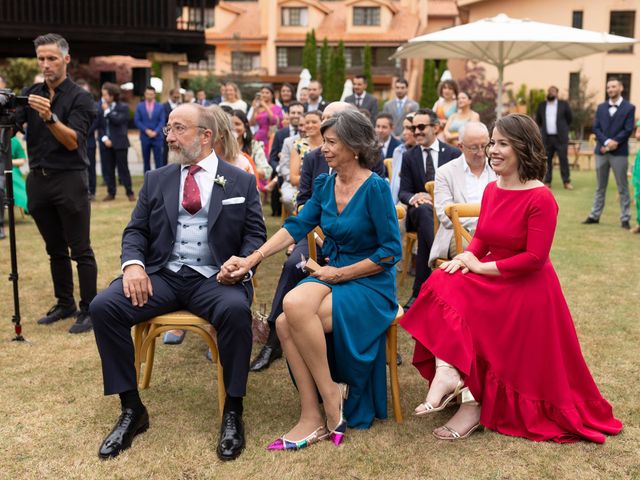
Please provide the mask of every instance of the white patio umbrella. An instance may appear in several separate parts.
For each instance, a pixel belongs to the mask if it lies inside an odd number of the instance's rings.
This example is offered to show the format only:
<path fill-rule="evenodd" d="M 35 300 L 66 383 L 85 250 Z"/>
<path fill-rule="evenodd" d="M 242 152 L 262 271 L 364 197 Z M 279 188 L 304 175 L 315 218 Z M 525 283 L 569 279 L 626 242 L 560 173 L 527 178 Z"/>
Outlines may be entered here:
<path fill-rule="evenodd" d="M 635 44 L 636 39 L 557 25 L 537 22 L 526 19 L 513 19 L 504 14 L 500 14 L 495 17 L 489 18 L 416 37 L 398 48 L 392 58 L 467 59 L 481 60 L 498 68 L 498 117 L 502 115 L 502 103 L 504 68 L 515 63 L 536 59 L 571 60 L 585 56 Z"/>

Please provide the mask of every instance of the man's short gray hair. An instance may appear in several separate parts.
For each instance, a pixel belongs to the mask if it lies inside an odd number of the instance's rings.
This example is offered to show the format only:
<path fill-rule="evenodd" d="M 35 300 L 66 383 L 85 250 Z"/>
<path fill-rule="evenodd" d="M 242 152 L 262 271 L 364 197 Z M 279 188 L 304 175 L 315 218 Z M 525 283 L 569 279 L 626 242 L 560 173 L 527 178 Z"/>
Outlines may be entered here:
<path fill-rule="evenodd" d="M 469 132 L 469 129 L 474 130 L 479 130 L 486 134 L 489 138 L 489 133 L 488 129 L 484 123 L 480 122 L 468 122 L 459 129 L 459 135 L 458 139 L 460 143 L 464 141 L 465 132 Z"/>
<path fill-rule="evenodd" d="M 69 55 L 69 44 L 65 38 L 58 34 L 53 33 L 49 33 L 37 37 L 34 41 L 34 45 L 36 49 L 41 46 L 47 45 L 56 44 L 60 50 L 63 56 Z"/>

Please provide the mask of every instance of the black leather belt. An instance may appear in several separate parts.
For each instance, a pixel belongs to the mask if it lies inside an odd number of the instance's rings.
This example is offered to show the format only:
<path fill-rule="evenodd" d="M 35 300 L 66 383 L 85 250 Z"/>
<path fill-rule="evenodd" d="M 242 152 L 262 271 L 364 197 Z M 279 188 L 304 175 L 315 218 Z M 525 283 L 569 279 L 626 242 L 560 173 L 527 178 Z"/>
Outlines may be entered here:
<path fill-rule="evenodd" d="M 59 174 L 68 172 L 67 170 L 55 169 L 46 168 L 40 167 L 30 168 L 30 172 L 37 176 L 51 176 Z"/>

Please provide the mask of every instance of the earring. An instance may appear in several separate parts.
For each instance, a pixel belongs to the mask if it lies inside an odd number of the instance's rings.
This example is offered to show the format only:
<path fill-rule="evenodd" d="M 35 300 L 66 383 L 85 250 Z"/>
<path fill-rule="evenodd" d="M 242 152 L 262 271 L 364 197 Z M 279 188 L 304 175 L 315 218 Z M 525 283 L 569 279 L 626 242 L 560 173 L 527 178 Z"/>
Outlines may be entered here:
<path fill-rule="evenodd" d="M 357 162 L 359 159 L 358 154 L 355 154 L 354 157 Z"/>

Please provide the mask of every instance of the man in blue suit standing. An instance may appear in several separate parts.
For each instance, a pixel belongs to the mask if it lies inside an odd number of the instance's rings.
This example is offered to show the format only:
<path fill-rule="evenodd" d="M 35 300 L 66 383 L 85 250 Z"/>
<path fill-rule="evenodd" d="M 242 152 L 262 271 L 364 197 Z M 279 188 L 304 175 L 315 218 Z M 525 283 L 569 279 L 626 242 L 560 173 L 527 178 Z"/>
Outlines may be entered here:
<path fill-rule="evenodd" d="M 412 295 L 403 308 L 410 308 L 418 294 L 423 283 L 430 274 L 428 260 L 434 237 L 433 213 L 433 198 L 425 191 L 425 183 L 434 180 L 437 168 L 460 156 L 462 151 L 438 141 L 437 136 L 440 126 L 437 114 L 431 109 L 421 109 L 416 111 L 413 121 L 413 130 L 417 145 L 403 154 L 400 181 L 399 200 L 408 206 L 406 227 L 408 231 L 416 231 L 418 248 L 416 262 L 416 273 Z M 412 253 L 406 252 L 407 256 Z"/>
<path fill-rule="evenodd" d="M 164 161 L 163 157 L 164 139 L 162 133 L 162 129 L 166 122 L 165 112 L 163 106 L 159 103 L 155 101 L 156 92 L 155 88 L 151 86 L 147 86 L 144 93 L 144 101 L 140 102 L 136 109 L 134 120 L 135 125 L 140 131 L 140 137 L 142 150 L 144 170 L 145 173 L 151 169 L 150 156 L 153 148 L 154 161 L 156 168 L 162 167 Z"/>
<path fill-rule="evenodd" d="M 117 456 L 121 451 L 131 446 L 134 437 L 149 428 L 149 417 L 138 393 L 134 360 L 134 348 L 130 333 L 132 326 L 159 315 L 184 308 L 210 321 L 216 331 L 226 394 L 217 452 L 220 460 L 232 460 L 239 456 L 245 445 L 242 416 L 252 342 L 250 307 L 253 293 L 250 274 L 238 280 L 221 271 L 222 264 L 232 256 L 248 256 L 266 241 L 266 230 L 254 177 L 218 158 L 212 147 L 219 134 L 214 115 L 209 109 L 195 104 L 180 105 L 171 112 L 166 129 L 170 165 L 147 173 L 130 221 L 123 233 L 121 263 L 122 276 L 111 283 L 107 289 L 98 294 L 91 304 L 96 341 L 101 359 L 105 395 L 119 394 L 122 412 L 112 431 L 106 437 L 99 450 L 99 457 L 105 459 Z"/>
<path fill-rule="evenodd" d="M 623 84 L 616 78 L 609 78 L 606 87 L 608 100 L 598 105 L 593 130 L 596 136 L 597 142 L 595 149 L 597 184 L 592 210 L 583 224 L 597 224 L 604 208 L 606 191 L 609 175 L 609 169 L 613 170 L 619 194 L 621 211 L 620 218 L 622 228 L 630 230 L 630 199 L 627 175 L 629 150 L 628 140 L 634 129 L 635 106 L 622 98 Z"/>

